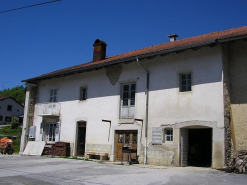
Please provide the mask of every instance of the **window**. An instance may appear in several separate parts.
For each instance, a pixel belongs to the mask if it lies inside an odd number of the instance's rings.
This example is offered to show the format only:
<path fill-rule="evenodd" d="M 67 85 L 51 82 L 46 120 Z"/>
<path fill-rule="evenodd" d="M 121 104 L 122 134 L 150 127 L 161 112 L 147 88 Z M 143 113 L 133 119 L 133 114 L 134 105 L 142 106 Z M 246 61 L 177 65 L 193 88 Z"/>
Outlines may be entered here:
<path fill-rule="evenodd" d="M 50 89 L 50 97 L 49 101 L 52 102 L 56 102 L 57 100 L 57 89 Z"/>
<path fill-rule="evenodd" d="M 80 99 L 79 97 L 80 101 L 82 101 L 87 99 L 87 88 L 83 87 L 81 87 L 80 90 Z"/>
<path fill-rule="evenodd" d="M 179 91 L 181 92 L 184 92 L 191 91 L 191 73 L 182 73 L 184 74 L 180 74 L 179 77 L 179 85 L 180 83 L 179 87 Z"/>
<path fill-rule="evenodd" d="M 130 106 L 128 105 L 134 106 L 135 104 L 135 84 L 124 84 L 123 87 L 123 106 Z"/>
<path fill-rule="evenodd" d="M 3 116 L 0 116 L 0 121 L 4 120 L 3 119 Z"/>
<path fill-rule="evenodd" d="M 7 111 L 12 111 L 12 105 L 7 105 Z"/>
<path fill-rule="evenodd" d="M 122 84 L 121 89 L 121 112 L 120 118 L 124 118 L 122 119 L 129 118 L 134 118 L 135 104 L 135 98 L 136 84 L 134 83 L 130 83 L 128 84 Z"/>
<path fill-rule="evenodd" d="M 165 129 L 165 133 L 164 131 L 165 135 L 165 142 L 169 141 L 173 141 L 173 129 Z"/>
<path fill-rule="evenodd" d="M 11 122 L 11 117 L 7 117 L 6 115 L 5 120 L 5 122 Z"/>
<path fill-rule="evenodd" d="M 47 124 L 46 131 L 46 141 L 50 141 L 54 142 L 55 141 L 56 127 L 57 124 L 55 123 L 50 123 L 52 124 Z"/>

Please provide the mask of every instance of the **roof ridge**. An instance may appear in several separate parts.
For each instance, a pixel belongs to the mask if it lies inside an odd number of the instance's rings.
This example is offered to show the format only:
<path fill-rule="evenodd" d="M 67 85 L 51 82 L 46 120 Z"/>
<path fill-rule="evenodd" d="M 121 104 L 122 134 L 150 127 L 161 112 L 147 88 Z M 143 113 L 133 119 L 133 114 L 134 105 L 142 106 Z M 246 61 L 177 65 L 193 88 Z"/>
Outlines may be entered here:
<path fill-rule="evenodd" d="M 96 67 L 95 65 L 99 64 L 103 64 L 108 65 L 108 62 L 115 61 L 119 61 L 120 63 L 123 59 L 127 59 L 132 57 L 144 55 L 149 53 L 153 53 L 161 51 L 169 51 L 180 50 L 186 48 L 194 47 L 198 47 L 198 45 L 205 45 L 210 43 L 215 42 L 218 40 L 227 39 L 231 38 L 238 37 L 245 35 L 247 36 L 247 26 L 243 26 L 241 27 L 233 28 L 225 30 L 211 32 L 200 35 L 185 38 L 181 39 L 171 42 L 166 42 L 146 47 L 134 50 L 119 54 L 108 57 L 103 60 L 97 61 L 92 61 L 68 67 L 48 73 L 32 78 L 26 80 L 22 80 L 25 82 L 32 81 L 40 79 L 42 79 L 51 75 L 58 75 L 62 73 L 62 72 L 67 73 L 73 72 L 73 70 L 86 67 Z"/>

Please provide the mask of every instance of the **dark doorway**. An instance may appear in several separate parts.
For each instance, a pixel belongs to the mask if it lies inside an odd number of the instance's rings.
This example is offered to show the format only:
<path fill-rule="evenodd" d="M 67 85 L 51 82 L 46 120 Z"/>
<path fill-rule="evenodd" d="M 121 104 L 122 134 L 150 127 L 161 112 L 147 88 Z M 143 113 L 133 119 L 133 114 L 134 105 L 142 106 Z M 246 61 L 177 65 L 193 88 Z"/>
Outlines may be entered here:
<path fill-rule="evenodd" d="M 85 152 L 85 148 L 86 134 L 86 122 L 78 122 L 78 128 L 77 143 L 77 156 L 84 156 Z"/>
<path fill-rule="evenodd" d="M 206 167 L 210 167 L 212 162 L 212 129 L 188 129 L 188 164 L 189 166 Z"/>

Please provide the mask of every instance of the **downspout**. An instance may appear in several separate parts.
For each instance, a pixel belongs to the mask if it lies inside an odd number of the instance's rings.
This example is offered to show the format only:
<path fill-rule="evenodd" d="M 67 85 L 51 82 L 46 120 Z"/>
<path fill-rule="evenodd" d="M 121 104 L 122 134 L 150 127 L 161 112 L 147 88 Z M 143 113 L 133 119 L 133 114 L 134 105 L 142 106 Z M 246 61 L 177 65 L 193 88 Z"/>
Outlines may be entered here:
<path fill-rule="evenodd" d="M 147 164 L 147 137 L 148 121 L 148 110 L 149 94 L 149 72 L 143 65 L 139 63 L 139 59 L 140 58 L 136 57 L 136 61 L 138 65 L 139 65 L 146 71 L 147 77 L 146 92 L 146 111 L 145 126 L 145 139 L 144 154 L 144 164 Z"/>

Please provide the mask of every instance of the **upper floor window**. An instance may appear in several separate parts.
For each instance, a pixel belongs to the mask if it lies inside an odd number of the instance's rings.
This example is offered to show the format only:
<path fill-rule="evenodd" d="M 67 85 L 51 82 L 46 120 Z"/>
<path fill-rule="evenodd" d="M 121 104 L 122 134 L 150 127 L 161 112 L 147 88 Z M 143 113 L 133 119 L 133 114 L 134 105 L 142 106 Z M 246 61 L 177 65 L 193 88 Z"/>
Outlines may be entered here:
<path fill-rule="evenodd" d="M 83 87 L 82 87 L 80 89 L 80 95 L 79 100 L 82 101 L 87 99 L 87 88 Z"/>
<path fill-rule="evenodd" d="M 57 89 L 53 88 L 55 89 L 50 89 L 50 97 L 49 101 L 52 102 L 57 102 Z"/>
<path fill-rule="evenodd" d="M 180 92 L 184 92 L 191 91 L 191 80 L 192 82 L 191 77 L 191 73 L 181 73 L 183 74 L 179 74 L 179 90 Z"/>
<path fill-rule="evenodd" d="M 127 84 L 122 84 L 121 89 L 121 103 L 120 107 L 121 109 L 120 114 L 120 118 L 134 118 L 135 105 L 135 101 L 136 85 L 135 83 L 129 83 Z"/>
<path fill-rule="evenodd" d="M 7 105 L 7 111 L 12 111 L 12 105 Z"/>

